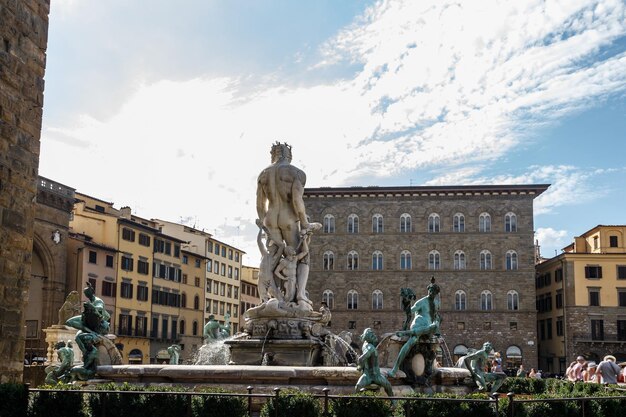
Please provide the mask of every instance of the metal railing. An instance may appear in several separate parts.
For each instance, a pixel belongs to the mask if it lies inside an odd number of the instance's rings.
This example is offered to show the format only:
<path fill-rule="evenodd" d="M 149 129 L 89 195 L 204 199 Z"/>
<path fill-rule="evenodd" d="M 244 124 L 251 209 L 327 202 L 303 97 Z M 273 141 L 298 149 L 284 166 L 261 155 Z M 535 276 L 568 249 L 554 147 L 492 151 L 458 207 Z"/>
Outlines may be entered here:
<path fill-rule="evenodd" d="M 519 412 L 518 405 L 540 402 L 574 402 L 578 404 L 579 416 L 586 417 L 589 403 L 594 401 L 617 400 L 626 402 L 626 390 L 618 389 L 620 391 L 625 391 L 623 396 L 591 397 L 547 398 L 531 398 L 525 395 L 517 396 L 513 393 L 503 394 L 494 394 L 486 398 L 454 398 L 438 397 L 374 396 L 330 395 L 330 388 L 324 388 L 321 394 L 309 394 L 313 397 L 318 399 L 321 403 L 322 417 L 332 416 L 330 404 L 334 401 L 349 400 L 366 401 L 390 401 L 395 406 L 404 407 L 404 417 L 418 417 L 412 414 L 411 405 L 415 402 L 422 402 L 475 403 L 487 403 L 493 410 L 493 416 L 513 417 L 524 414 Z M 30 389 L 27 384 L 26 388 L 29 394 L 50 392 L 57 393 L 81 394 L 84 399 L 86 395 L 98 395 L 101 403 L 98 414 L 91 417 L 107 417 L 107 395 L 114 395 L 131 396 L 136 395 L 159 396 L 179 396 L 185 398 L 186 408 L 180 412 L 179 417 L 193 417 L 192 402 L 193 397 L 209 396 L 245 398 L 249 417 L 257 415 L 264 403 L 273 399 L 277 400 L 281 395 L 282 388 L 274 388 L 272 393 L 254 393 L 254 386 L 247 386 L 247 393 L 209 392 L 172 391 L 134 391 L 112 390 L 74 390 L 52 389 Z M 274 401 L 275 413 L 279 415 L 280 401 Z M 503 400 L 508 400 L 504 409 Z M 482 413 L 480 417 L 489 417 Z M 296 395 L 290 393 L 286 395 Z"/>

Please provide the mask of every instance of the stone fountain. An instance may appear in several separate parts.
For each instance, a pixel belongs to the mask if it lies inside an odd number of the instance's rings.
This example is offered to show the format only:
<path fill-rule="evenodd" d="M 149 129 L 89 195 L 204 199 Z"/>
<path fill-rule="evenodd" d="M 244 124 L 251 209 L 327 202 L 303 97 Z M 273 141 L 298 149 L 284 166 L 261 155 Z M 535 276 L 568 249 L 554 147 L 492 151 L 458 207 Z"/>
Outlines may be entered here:
<path fill-rule="evenodd" d="M 259 269 L 258 291 L 263 302 L 245 313 L 246 323 L 242 334 L 225 339 L 225 331 L 210 321 L 205 328 L 206 345 L 202 347 L 195 365 L 111 365 L 98 367 L 98 375 L 105 380 L 148 384 L 157 383 L 192 385 L 212 385 L 236 391 L 244 391 L 252 384 L 258 392 L 270 392 L 275 387 L 294 387 L 311 392 L 319 392 L 328 386 L 336 393 L 352 393 L 361 373 L 354 364 L 359 354 L 350 347 L 351 336 L 347 334 L 334 335 L 328 329 L 331 313 L 325 304 L 316 310 L 305 292 L 309 275 L 309 242 L 322 225 L 307 219 L 303 198 L 306 174 L 291 164 L 291 146 L 277 142 L 271 148 L 271 164 L 261 172 L 258 178 L 256 203 L 258 232 L 257 241 L 262 257 Z M 439 288 L 432 279 L 427 296 L 415 301 L 415 295 L 405 301 L 407 317 L 404 330 L 384 337 L 379 345 L 381 372 L 387 373 L 396 396 L 419 390 L 467 392 L 470 372 L 466 369 L 436 367 L 435 352 L 439 344 Z M 218 349 L 222 352 L 228 347 L 229 364 L 206 364 L 212 353 Z"/>

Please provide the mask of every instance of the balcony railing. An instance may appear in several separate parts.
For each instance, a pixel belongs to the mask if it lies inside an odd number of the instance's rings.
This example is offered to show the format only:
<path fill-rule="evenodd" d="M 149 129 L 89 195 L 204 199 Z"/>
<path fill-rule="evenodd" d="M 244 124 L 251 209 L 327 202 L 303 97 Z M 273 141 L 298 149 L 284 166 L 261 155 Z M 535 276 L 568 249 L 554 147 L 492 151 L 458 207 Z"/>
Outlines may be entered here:
<path fill-rule="evenodd" d="M 600 336 L 598 335 L 592 335 L 592 333 L 573 333 L 573 342 L 598 342 L 621 343 L 626 343 L 626 334 L 605 334 Z"/>

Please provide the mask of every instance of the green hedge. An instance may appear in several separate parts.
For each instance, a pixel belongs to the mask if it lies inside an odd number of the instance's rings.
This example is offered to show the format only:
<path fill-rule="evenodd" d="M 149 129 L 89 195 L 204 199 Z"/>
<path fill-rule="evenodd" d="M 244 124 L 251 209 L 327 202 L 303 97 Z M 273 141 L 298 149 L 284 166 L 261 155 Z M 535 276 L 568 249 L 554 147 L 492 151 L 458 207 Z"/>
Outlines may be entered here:
<path fill-rule="evenodd" d="M 61 391 L 42 391 L 33 393 L 31 402 L 29 408 L 29 417 L 48 417 L 52 414 L 60 416 L 85 417 L 89 416 L 85 406 L 83 394 L 80 391 L 80 387 L 72 385 L 61 384 L 55 385 L 46 385 L 39 387 L 42 389 L 52 389 Z"/>
<path fill-rule="evenodd" d="M 393 406 L 391 402 L 373 393 L 365 392 L 360 394 L 356 394 L 348 398 L 342 399 L 333 399 L 331 406 L 332 414 L 336 417 L 392 417 L 394 412 Z M 369 397 L 364 400 L 363 397 Z"/>
<path fill-rule="evenodd" d="M 295 390 L 282 390 L 277 397 L 270 398 L 262 407 L 260 413 L 260 417 L 318 417 L 322 415 L 322 408 L 319 400 L 311 395 Z"/>
<path fill-rule="evenodd" d="M 7 383 L 3 384 L 0 384 L 0 417 L 26 417 L 28 408 L 28 393 L 26 385 L 13 383 Z"/>
<path fill-rule="evenodd" d="M 404 411 L 404 415 L 419 416 L 456 417 L 490 417 L 496 415 L 495 411 L 494 402 L 478 401 L 433 401 L 429 399 L 457 399 L 480 400 L 489 400 L 490 398 L 485 394 L 471 394 L 463 396 L 459 396 L 452 394 L 439 394 L 429 395 L 417 394 L 411 395 L 417 400 L 407 400 L 402 403 L 400 408 Z"/>

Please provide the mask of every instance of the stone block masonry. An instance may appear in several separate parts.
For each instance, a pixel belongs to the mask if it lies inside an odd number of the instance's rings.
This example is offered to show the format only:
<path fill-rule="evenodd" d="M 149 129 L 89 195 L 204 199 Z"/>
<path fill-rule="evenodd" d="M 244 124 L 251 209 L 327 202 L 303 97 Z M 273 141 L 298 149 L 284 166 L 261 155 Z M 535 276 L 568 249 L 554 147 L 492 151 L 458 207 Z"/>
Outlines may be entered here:
<path fill-rule="evenodd" d="M 35 200 L 36 200 L 44 83 L 44 76 L 48 30 L 49 0 L 0 0 L 0 358 L 0 383 L 22 381 L 25 330 L 24 325 L 24 308 L 27 301 L 30 278 L 33 240 Z"/>

